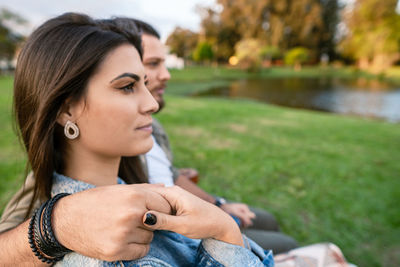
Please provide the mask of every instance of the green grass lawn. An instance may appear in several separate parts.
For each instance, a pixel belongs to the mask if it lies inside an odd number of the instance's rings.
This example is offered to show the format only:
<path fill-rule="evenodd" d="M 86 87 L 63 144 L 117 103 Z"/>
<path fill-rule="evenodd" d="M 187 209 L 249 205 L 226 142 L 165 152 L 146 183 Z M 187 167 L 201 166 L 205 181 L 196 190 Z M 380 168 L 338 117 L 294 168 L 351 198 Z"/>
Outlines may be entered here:
<path fill-rule="evenodd" d="M 14 124 L 13 124 L 11 108 L 12 100 L 12 77 L 0 77 L 0 178 L 0 206 L 2 211 L 5 205 L 14 192 L 21 184 L 24 178 L 22 175 L 24 171 L 25 162 L 25 158 L 22 147 L 19 142 L 13 130 Z"/>
<path fill-rule="evenodd" d="M 284 77 L 319 77 L 324 76 L 346 78 L 362 77 L 369 78 L 384 78 L 386 75 L 374 75 L 357 69 L 353 67 L 347 67 L 337 68 L 328 66 L 324 67 L 307 66 L 303 67 L 301 71 L 296 71 L 291 67 L 278 67 L 264 68 L 257 72 L 248 72 L 237 68 L 223 67 L 197 66 L 193 66 L 182 70 L 171 70 L 171 76 L 173 77 L 173 81 L 199 81 L 221 79 L 253 78 Z M 390 77 L 400 77 L 399 71 L 394 68 L 390 70 Z"/>
<path fill-rule="evenodd" d="M 210 192 L 233 200 L 240 201 L 269 210 L 278 218 L 283 231 L 297 239 L 301 245 L 329 241 L 340 246 L 348 259 L 360 266 L 400 266 L 400 125 L 371 120 L 278 107 L 245 100 L 229 100 L 210 98 L 190 98 L 181 96 L 187 90 L 205 89 L 211 85 L 222 83 L 227 79 L 234 79 L 245 73 L 238 71 L 204 69 L 197 73 L 192 69 L 172 73 L 176 76 L 170 85 L 166 108 L 157 116 L 169 133 L 175 156 L 175 164 L 179 167 L 196 167 L 200 172 L 200 186 Z M 0 204 L 2 208 L 23 179 L 24 159 L 22 151 L 12 130 L 10 109 L 12 93 L 10 78 L 0 78 L 0 194 Z M 210 72 L 223 72 L 210 78 Z"/>

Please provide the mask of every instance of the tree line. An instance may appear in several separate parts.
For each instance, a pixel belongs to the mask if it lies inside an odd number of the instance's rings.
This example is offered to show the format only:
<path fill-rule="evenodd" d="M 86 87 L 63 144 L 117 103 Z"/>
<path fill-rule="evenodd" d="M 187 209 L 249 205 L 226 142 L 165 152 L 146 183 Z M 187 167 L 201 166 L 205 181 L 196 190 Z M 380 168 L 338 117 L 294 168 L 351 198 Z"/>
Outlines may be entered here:
<path fill-rule="evenodd" d="M 218 8 L 204 7 L 196 7 L 201 19 L 201 29 L 198 33 L 178 26 L 168 37 L 166 42 L 172 52 L 188 61 L 202 62 L 231 63 L 251 70 L 265 66 L 287 64 L 300 68 L 303 63 L 314 64 L 331 62 L 337 60 L 347 63 L 357 64 L 361 69 L 367 69 L 377 73 L 381 72 L 399 61 L 400 57 L 400 16 L 396 10 L 399 0 L 355 0 L 351 6 L 344 6 L 340 0 L 216 0 Z M 0 69 L 9 68 L 21 41 L 23 37 L 12 30 L 13 26 L 26 23 L 23 18 L 5 9 L 0 9 Z"/>
<path fill-rule="evenodd" d="M 217 0 L 217 8 L 203 7 L 198 7 L 198 12 L 201 17 L 201 29 L 198 33 L 177 26 L 167 39 L 167 44 L 172 52 L 185 59 L 200 62 L 238 63 L 250 69 L 263 65 L 287 63 L 297 66 L 305 62 L 312 64 L 335 60 L 340 60 L 351 63 L 356 63 L 359 67 L 379 72 L 396 63 L 399 58 L 400 28 L 400 16 L 396 11 L 398 0 L 355 0 L 351 6 L 344 6 L 339 0 Z"/>

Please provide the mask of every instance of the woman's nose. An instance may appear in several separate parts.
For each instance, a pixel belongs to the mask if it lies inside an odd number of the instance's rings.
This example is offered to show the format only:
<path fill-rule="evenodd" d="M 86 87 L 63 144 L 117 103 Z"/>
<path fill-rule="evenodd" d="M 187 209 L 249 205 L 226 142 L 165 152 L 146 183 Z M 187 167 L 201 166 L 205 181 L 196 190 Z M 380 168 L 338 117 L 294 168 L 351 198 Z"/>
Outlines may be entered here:
<path fill-rule="evenodd" d="M 151 114 L 157 112 L 159 108 L 159 105 L 150 92 L 146 87 L 144 91 L 143 89 L 144 94 L 144 98 L 142 102 L 141 103 L 141 109 L 142 113 Z"/>

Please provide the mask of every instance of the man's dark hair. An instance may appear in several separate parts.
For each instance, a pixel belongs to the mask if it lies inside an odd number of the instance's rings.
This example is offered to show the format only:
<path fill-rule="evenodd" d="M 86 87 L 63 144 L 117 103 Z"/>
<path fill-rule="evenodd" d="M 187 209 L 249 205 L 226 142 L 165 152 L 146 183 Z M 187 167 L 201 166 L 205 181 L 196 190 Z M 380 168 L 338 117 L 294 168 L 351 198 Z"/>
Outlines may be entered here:
<path fill-rule="evenodd" d="M 153 27 L 149 24 L 143 21 L 136 19 L 131 19 L 135 22 L 137 29 L 138 27 L 139 32 L 150 35 L 157 37 L 159 39 L 160 39 L 160 35 L 159 34 L 154 27 Z"/>
<path fill-rule="evenodd" d="M 113 17 L 112 19 L 102 20 L 99 21 L 102 25 L 103 23 L 108 24 L 114 24 L 116 27 L 127 30 L 128 29 L 132 29 L 139 32 L 139 34 L 147 34 L 155 37 L 160 40 L 160 35 L 154 27 L 147 23 L 141 20 L 132 18 L 122 17 Z"/>

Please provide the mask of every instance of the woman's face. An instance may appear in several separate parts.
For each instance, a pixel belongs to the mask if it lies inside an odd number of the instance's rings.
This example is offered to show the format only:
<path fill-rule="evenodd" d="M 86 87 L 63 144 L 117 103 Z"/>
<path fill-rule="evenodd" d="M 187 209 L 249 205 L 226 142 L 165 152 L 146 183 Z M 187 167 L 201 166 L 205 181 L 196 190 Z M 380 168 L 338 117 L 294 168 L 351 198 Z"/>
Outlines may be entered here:
<path fill-rule="evenodd" d="M 151 136 L 152 130 L 151 125 L 152 121 L 151 114 L 158 110 L 158 105 L 145 86 L 145 73 L 137 50 L 131 45 L 126 44 L 118 47 L 108 54 L 95 73 L 88 81 L 86 96 L 78 103 L 70 108 L 71 114 L 76 115 L 76 123 L 80 131 L 79 137 L 72 141 L 79 145 L 79 149 L 87 152 L 106 157 L 131 156 L 145 153 L 150 150 L 153 144 Z"/>

